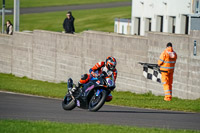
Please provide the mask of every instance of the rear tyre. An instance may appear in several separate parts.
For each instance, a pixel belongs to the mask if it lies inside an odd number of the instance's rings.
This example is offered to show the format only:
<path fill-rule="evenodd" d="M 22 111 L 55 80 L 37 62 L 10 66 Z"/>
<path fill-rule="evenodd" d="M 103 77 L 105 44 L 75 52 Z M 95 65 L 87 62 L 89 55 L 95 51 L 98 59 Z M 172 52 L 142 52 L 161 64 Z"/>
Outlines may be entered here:
<path fill-rule="evenodd" d="M 71 110 L 75 108 L 76 106 L 76 104 L 75 99 L 74 101 L 69 93 L 65 96 L 65 97 L 63 101 L 62 102 L 62 106 L 64 110 Z"/>
<path fill-rule="evenodd" d="M 106 100 L 107 94 L 105 90 L 104 90 L 97 96 L 94 94 L 91 99 L 89 103 L 89 111 L 95 112 L 99 110 L 104 104 Z"/>

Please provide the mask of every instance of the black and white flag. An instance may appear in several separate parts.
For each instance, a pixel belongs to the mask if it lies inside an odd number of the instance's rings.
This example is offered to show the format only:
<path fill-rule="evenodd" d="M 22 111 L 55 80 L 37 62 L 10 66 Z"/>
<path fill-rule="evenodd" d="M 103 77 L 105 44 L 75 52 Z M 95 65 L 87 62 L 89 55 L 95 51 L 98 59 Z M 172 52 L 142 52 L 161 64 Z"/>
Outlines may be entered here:
<path fill-rule="evenodd" d="M 161 83 L 161 74 L 157 65 L 158 64 L 151 64 L 145 63 L 141 63 L 139 64 L 143 65 L 143 73 L 144 77 L 151 80 L 155 82 Z"/>

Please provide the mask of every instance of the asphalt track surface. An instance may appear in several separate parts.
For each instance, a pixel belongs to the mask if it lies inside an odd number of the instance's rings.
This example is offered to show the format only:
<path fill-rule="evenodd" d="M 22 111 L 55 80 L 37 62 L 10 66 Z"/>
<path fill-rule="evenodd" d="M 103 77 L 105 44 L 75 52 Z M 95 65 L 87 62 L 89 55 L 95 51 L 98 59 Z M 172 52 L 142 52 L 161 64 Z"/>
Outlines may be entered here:
<path fill-rule="evenodd" d="M 200 113 L 192 113 L 168 111 L 144 109 L 125 107 L 104 105 L 98 112 L 90 112 L 87 110 L 76 108 L 71 111 L 67 111 L 63 110 L 61 104 L 61 100 L 57 99 L 50 99 L 42 97 L 38 97 L 26 95 L 3 92 L 0 92 L 0 119 L 8 119 L 31 120 L 44 120 L 60 122 L 69 123 L 95 123 L 106 124 L 123 125 L 143 127 L 168 128 L 166 129 L 187 129 L 200 130 Z"/>
<path fill-rule="evenodd" d="M 91 9 L 108 8 L 118 7 L 127 6 L 131 6 L 131 2 L 111 2 L 113 3 L 108 3 L 92 4 L 77 5 L 63 6 L 57 6 L 45 7 L 41 7 L 25 8 L 21 8 L 20 10 L 20 14 L 25 14 L 38 13 L 53 12 L 60 11 L 64 11 L 68 12 L 66 11 L 80 10 Z M 9 15 L 12 14 L 13 14 L 13 9 L 9 9 L 12 10 L 12 13 L 5 13 Z"/>
<path fill-rule="evenodd" d="M 63 110 L 61 104 L 61 100 L 55 99 L 50 99 L 46 98 L 29 96 L 25 95 L 17 94 L 10 93 L 0 92 L 0 119 L 9 119 L 32 120 L 44 120 L 61 122 L 72 123 L 93 123 L 108 124 L 123 125 L 145 127 L 167 128 L 172 129 L 187 129 L 200 130 L 200 113 L 193 113 L 179 112 L 158 110 L 144 109 L 124 107 L 104 105 L 98 112 L 91 112 L 77 108 L 71 111 L 67 111 Z M 24 8 L 20 8 L 20 14 L 24 14 L 39 13 L 60 11 L 79 10 L 90 9 L 107 8 L 125 6 L 131 6 L 131 2 L 114 2 L 116 3 L 92 4 L 82 5 L 62 6 L 46 7 Z"/>

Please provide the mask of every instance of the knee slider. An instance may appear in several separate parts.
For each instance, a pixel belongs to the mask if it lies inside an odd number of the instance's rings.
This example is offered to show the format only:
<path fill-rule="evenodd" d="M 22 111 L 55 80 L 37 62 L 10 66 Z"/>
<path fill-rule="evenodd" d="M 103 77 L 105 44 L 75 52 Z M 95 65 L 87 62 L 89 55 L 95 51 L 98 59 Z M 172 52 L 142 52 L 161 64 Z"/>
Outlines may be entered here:
<path fill-rule="evenodd" d="M 87 83 L 89 80 L 89 75 L 87 74 L 85 74 L 81 76 L 80 83 L 83 84 Z"/>
<path fill-rule="evenodd" d="M 86 74 L 82 75 L 81 76 L 81 80 L 86 80 L 88 77 L 88 75 Z"/>

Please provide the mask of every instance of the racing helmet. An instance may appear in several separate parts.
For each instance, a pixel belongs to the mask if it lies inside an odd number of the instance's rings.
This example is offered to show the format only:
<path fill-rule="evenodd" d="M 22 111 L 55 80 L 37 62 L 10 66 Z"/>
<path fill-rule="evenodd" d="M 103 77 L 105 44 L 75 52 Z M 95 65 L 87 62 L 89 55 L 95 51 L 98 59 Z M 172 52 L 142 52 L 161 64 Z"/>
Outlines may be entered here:
<path fill-rule="evenodd" d="M 109 70 L 114 70 L 117 64 L 116 59 L 114 57 L 110 56 L 108 56 L 106 60 L 106 66 L 108 69 Z"/>

